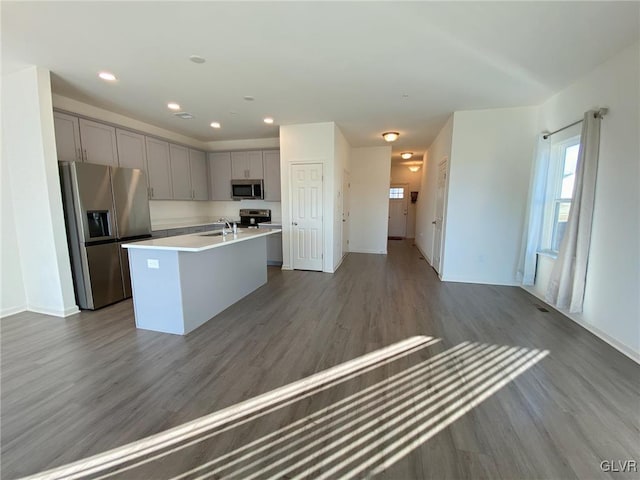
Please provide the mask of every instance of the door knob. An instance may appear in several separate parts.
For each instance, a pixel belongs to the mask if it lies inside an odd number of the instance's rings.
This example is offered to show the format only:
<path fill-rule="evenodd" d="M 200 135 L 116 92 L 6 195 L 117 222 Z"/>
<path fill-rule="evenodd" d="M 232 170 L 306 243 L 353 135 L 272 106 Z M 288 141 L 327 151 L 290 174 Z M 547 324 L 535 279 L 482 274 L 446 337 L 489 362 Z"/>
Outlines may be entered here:
<path fill-rule="evenodd" d="M 435 225 L 436 223 L 435 219 L 434 221 L 430 222 Z"/>
<path fill-rule="evenodd" d="M 296 226 L 299 224 L 296 222 L 291 223 L 295 226 Z"/>

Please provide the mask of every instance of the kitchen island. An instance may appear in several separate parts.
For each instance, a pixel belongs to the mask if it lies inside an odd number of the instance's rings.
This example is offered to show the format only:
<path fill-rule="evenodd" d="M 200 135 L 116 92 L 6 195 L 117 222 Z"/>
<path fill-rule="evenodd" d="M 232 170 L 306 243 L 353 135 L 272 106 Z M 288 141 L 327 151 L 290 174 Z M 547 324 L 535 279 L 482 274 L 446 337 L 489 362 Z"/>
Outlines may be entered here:
<path fill-rule="evenodd" d="M 223 236 L 221 231 L 208 232 L 142 241 L 123 245 L 128 251 L 132 285 L 135 319 L 137 328 L 184 335 L 192 331 L 219 313 L 267 282 L 267 256 L 266 237 L 282 231 L 277 229 L 262 230 L 256 229 L 239 229 L 237 234 L 229 233 Z"/>

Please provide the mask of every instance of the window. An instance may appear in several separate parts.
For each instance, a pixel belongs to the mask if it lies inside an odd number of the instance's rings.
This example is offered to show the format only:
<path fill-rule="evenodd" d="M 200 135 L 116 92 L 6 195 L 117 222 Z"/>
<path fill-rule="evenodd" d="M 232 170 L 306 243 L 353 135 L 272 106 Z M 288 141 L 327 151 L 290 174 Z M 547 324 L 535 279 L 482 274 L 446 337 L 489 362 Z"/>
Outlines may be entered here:
<path fill-rule="evenodd" d="M 580 136 L 578 135 L 563 141 L 552 143 L 547 184 L 547 190 L 543 231 L 542 236 L 541 249 L 557 254 L 565 233 L 572 200 L 577 162 L 579 150 Z"/>
<path fill-rule="evenodd" d="M 404 197 L 404 187 L 391 187 L 389 191 L 389 198 L 392 199 L 403 199 Z"/>

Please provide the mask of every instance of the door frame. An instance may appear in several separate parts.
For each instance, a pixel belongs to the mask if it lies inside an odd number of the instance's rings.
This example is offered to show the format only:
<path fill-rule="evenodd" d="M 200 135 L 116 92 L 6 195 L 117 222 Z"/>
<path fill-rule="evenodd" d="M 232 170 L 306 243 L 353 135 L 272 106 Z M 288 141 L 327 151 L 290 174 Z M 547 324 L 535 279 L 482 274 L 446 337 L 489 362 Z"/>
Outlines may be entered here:
<path fill-rule="evenodd" d="M 317 160 L 309 160 L 307 161 L 298 161 L 290 162 L 288 168 L 288 200 L 289 218 L 290 224 L 288 225 L 289 233 L 289 252 L 290 266 L 291 270 L 295 270 L 294 263 L 294 251 L 293 236 L 292 232 L 293 228 L 293 191 L 292 184 L 293 175 L 292 172 L 295 165 L 320 165 L 322 173 L 322 195 L 323 195 L 322 210 L 322 272 L 328 271 L 325 264 L 326 258 L 326 244 L 324 236 L 326 229 L 326 217 L 324 209 L 324 204 L 326 192 L 325 191 L 324 175 L 325 167 L 324 162 Z"/>
<path fill-rule="evenodd" d="M 438 265 L 435 265 L 433 260 L 432 262 L 432 266 L 438 275 L 439 279 L 443 279 L 442 271 L 444 256 L 446 221 L 448 198 L 449 174 L 450 165 L 448 156 L 444 156 L 438 164 L 437 175 L 439 174 L 441 166 L 445 163 L 445 176 L 443 196 L 442 207 L 442 215 L 440 237 L 438 240 L 436 237 L 437 228 L 434 227 L 433 231 L 432 250 L 432 258 L 435 251 L 436 242 L 439 242 L 439 252 Z M 435 206 L 437 211 L 437 193 L 438 186 L 436 177 L 436 197 Z M 436 211 L 436 218 L 438 213 L 439 212 Z"/>
<path fill-rule="evenodd" d="M 342 216 L 341 221 L 342 259 L 349 253 L 349 243 L 350 197 L 350 172 L 343 168 L 342 177 Z M 345 209 L 346 211 L 346 221 L 345 218 Z"/>
<path fill-rule="evenodd" d="M 409 207 L 410 183 L 401 183 L 395 182 L 389 184 L 389 189 L 393 188 L 400 187 L 404 188 L 404 196 L 403 198 L 405 206 L 406 213 L 404 214 L 405 218 L 405 225 L 404 236 L 401 238 L 407 238 L 407 223 Z M 389 222 L 390 218 L 388 218 L 387 233 L 388 231 L 388 238 L 393 238 L 389 233 Z M 387 199 L 388 203 L 389 202 L 394 199 L 388 198 Z M 389 191 L 387 191 L 387 198 L 389 196 Z"/>

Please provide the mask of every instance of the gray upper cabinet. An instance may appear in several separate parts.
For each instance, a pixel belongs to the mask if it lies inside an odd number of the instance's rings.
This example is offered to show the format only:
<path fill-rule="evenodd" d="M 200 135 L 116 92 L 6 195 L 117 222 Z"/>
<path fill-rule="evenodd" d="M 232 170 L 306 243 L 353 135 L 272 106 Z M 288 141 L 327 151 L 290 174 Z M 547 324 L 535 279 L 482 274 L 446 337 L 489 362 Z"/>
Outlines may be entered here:
<path fill-rule="evenodd" d="M 236 152 L 231 152 L 232 178 L 235 179 L 263 179 L 263 166 L 262 151 L 238 151 Z"/>
<path fill-rule="evenodd" d="M 227 201 L 231 200 L 231 181 L 232 177 L 231 156 L 231 152 L 218 152 L 214 153 L 209 153 L 208 157 L 209 175 L 209 199 L 214 200 Z"/>
<path fill-rule="evenodd" d="M 191 186 L 193 194 L 192 197 L 195 200 L 209 200 L 208 184 L 207 163 L 205 152 L 189 149 L 190 174 L 191 176 Z"/>
<path fill-rule="evenodd" d="M 80 118 L 79 123 L 84 161 L 89 163 L 114 166 L 118 166 L 118 158 L 116 136 L 116 132 L 114 127 L 104 124 Z"/>
<path fill-rule="evenodd" d="M 191 179 L 189 155 L 187 147 L 171 144 L 169 145 L 170 151 L 171 177 L 173 192 L 173 198 L 181 200 L 191 200 L 193 196 L 191 185 Z"/>
<path fill-rule="evenodd" d="M 264 178 L 264 201 L 281 201 L 280 162 L 280 155 L 279 151 L 264 151 L 263 154 Z"/>
<path fill-rule="evenodd" d="M 59 112 L 53 112 L 57 157 L 59 161 L 83 161 L 80 137 L 79 118 Z"/>
<path fill-rule="evenodd" d="M 144 170 L 146 170 L 146 144 L 144 136 L 130 131 L 120 129 L 116 129 L 118 159 L 120 167 L 133 168 Z"/>
<path fill-rule="evenodd" d="M 147 174 L 149 185 L 149 199 L 159 199 L 168 200 L 173 198 L 172 192 L 170 158 L 169 147 L 168 142 L 149 137 L 146 137 L 147 165 Z"/>

